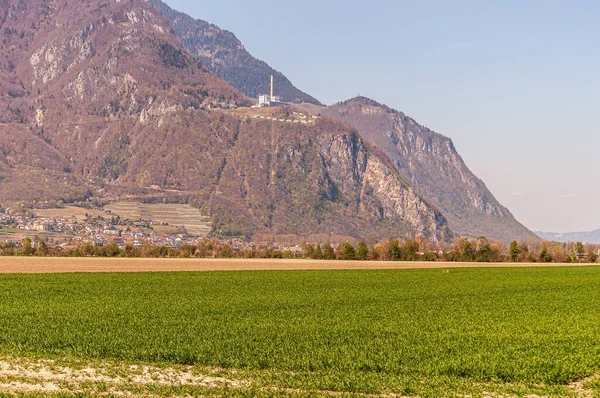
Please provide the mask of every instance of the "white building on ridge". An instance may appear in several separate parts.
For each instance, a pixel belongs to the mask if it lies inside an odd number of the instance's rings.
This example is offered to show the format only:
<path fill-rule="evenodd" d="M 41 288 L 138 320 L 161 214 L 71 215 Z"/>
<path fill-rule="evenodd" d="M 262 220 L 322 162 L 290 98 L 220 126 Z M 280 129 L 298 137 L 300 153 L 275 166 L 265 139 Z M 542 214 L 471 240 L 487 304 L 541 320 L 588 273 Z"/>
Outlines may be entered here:
<path fill-rule="evenodd" d="M 274 95 L 274 77 L 275 76 L 271 75 L 270 94 L 259 95 L 258 104 L 254 107 L 269 107 L 278 106 L 283 104 L 280 99 L 280 97 Z"/>

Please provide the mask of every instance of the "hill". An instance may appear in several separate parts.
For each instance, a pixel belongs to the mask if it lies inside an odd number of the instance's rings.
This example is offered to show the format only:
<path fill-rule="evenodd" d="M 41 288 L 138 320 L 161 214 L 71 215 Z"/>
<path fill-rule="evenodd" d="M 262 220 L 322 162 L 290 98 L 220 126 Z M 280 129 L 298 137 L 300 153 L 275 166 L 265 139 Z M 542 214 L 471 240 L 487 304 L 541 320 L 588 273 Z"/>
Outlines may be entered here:
<path fill-rule="evenodd" d="M 253 102 L 202 66 L 182 46 L 165 19 L 145 0 L 121 2 L 67 0 L 59 2 L 6 0 L 0 3 L 5 17 L 0 28 L 5 37 L 0 49 L 4 55 L 0 81 L 12 90 L 0 98 L 0 105 L 5 110 L 0 131 L 0 144 L 4 145 L 1 173 L 11 188 L 0 188 L 0 200 L 36 202 L 54 200 L 72 201 L 91 198 L 106 200 L 135 199 L 148 202 L 182 202 L 192 204 L 212 219 L 215 230 L 225 234 L 333 234 L 367 238 L 426 236 L 434 240 L 448 240 L 452 236 L 444 217 L 405 182 L 384 153 L 366 144 L 355 130 L 324 117 L 309 123 L 289 123 L 284 120 L 294 111 L 290 108 L 273 109 L 273 116 L 263 120 L 234 110 Z"/>
<path fill-rule="evenodd" d="M 160 0 L 149 0 L 171 24 L 174 32 L 189 52 L 207 68 L 249 97 L 256 98 L 261 94 L 269 93 L 269 84 L 271 74 L 275 77 L 277 94 L 286 102 L 303 102 L 319 104 L 318 100 L 296 88 L 282 73 L 275 70 L 266 63 L 253 57 L 234 34 L 202 20 L 196 20 L 188 15 L 173 9 Z"/>
<path fill-rule="evenodd" d="M 535 240 L 539 238 L 517 221 L 510 212 L 498 202 L 482 181 L 470 171 L 456 150 L 451 140 L 420 125 L 416 121 L 402 113 L 364 97 L 358 97 L 332 106 L 321 111 L 322 114 L 356 128 L 366 141 L 373 143 L 392 159 L 398 171 L 414 188 L 417 193 L 428 200 L 441 211 L 448 221 L 450 228 L 458 234 L 473 237 L 485 236 L 489 238 L 506 241 L 515 240 Z"/>

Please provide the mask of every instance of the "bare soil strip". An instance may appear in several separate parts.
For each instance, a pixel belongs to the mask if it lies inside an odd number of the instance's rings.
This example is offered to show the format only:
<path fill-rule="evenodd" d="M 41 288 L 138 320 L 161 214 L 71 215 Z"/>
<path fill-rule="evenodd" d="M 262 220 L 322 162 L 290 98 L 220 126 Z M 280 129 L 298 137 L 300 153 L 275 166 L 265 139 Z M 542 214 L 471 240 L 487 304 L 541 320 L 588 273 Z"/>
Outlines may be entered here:
<path fill-rule="evenodd" d="M 593 389 L 590 388 L 589 384 L 594 382 L 600 379 L 600 375 L 595 375 L 576 381 L 569 384 L 569 388 L 575 393 L 578 398 L 591 398 L 595 397 Z"/>
<path fill-rule="evenodd" d="M 271 270 L 378 270 L 423 269 L 488 268 L 558 267 L 589 266 L 598 266 L 598 264 L 550 264 L 528 263 L 484 263 L 432 262 L 395 262 L 373 261 L 339 261 L 305 260 L 293 259 L 289 260 L 263 259 L 167 259 L 95 258 L 57 258 L 35 257 L 0 257 L 0 274 L 34 274 L 57 273 L 106 273 L 123 272 L 127 273 L 144 272 L 190 272 L 213 271 L 248 271 Z"/>
<path fill-rule="evenodd" d="M 120 366 L 106 363 L 99 366 L 89 366 L 79 369 L 66 366 L 61 366 L 50 360 L 40 361 L 30 361 L 23 359 L 0 359 L 0 392 L 16 394 L 34 392 L 46 394 L 59 393 L 105 393 L 100 395 L 122 396 L 130 395 L 127 390 L 131 387 L 140 388 L 155 386 L 177 387 L 188 386 L 215 388 L 221 387 L 234 388 L 241 388 L 247 386 L 248 382 L 244 380 L 232 380 L 221 377 L 199 374 L 190 367 L 177 369 L 173 368 L 160 368 L 148 366 Z"/>
<path fill-rule="evenodd" d="M 223 375 L 223 368 L 195 368 L 190 366 L 168 367 L 164 368 L 142 365 L 131 365 L 107 362 L 77 363 L 76 366 L 60 364 L 52 360 L 30 360 L 23 358 L 0 358 L 0 393 L 15 395 L 27 393 L 48 394 L 83 394 L 89 396 L 109 396 L 152 397 L 157 396 L 157 388 L 199 387 L 212 394 L 225 390 L 231 392 L 246 390 L 246 395 L 250 391 L 261 391 L 277 393 L 283 393 L 287 396 L 308 395 L 326 397 L 334 397 L 350 395 L 368 398 L 410 398 L 397 394 L 350 394 L 336 391 L 292 389 L 260 385 L 246 379 L 235 370 L 230 370 Z M 580 398 L 595 397 L 594 392 L 587 384 L 599 379 L 599 374 L 568 384 L 568 396 Z M 190 396 L 184 391 L 172 390 L 168 396 Z M 486 397 L 501 397 L 506 395 L 491 392 L 482 394 Z M 527 397 L 536 398 L 539 396 L 531 394 Z"/>
<path fill-rule="evenodd" d="M 223 389 L 230 391 L 256 388 L 261 391 L 284 393 L 289 396 L 312 394 L 316 396 L 333 397 L 348 395 L 347 393 L 333 391 L 292 389 L 275 387 L 253 386 L 252 381 L 238 378 L 217 376 L 222 370 L 217 368 L 213 369 L 206 368 L 201 371 L 189 366 L 182 366 L 175 368 L 162 368 L 150 366 L 130 365 L 122 365 L 105 362 L 78 368 L 69 366 L 60 365 L 51 360 L 42 360 L 32 361 L 22 358 L 18 359 L 0 358 L 0 393 L 19 394 L 28 393 L 51 394 L 84 394 L 92 396 L 141 396 L 145 397 L 158 396 L 152 393 L 158 387 L 204 387 L 207 391 Z M 367 398 L 409 398 L 394 394 L 355 394 Z M 230 370 L 228 374 L 235 375 L 238 371 Z M 180 396 L 171 391 L 170 396 Z M 188 396 L 185 392 L 181 392 L 183 396 Z"/>

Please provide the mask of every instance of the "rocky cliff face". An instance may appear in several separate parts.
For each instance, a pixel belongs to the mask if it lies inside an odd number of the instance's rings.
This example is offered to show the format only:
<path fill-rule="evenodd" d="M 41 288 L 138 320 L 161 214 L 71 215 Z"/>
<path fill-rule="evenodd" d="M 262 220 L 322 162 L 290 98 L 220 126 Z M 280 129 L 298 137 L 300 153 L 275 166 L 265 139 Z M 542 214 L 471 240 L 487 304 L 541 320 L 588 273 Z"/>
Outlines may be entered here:
<path fill-rule="evenodd" d="M 164 19 L 147 1 L 65 0 L 60 2 L 1 0 L 5 13 L 3 51 L 6 55 L 1 73 L 6 95 L 0 96 L 0 104 L 4 109 L 0 135 L 0 177 L 7 183 L 0 188 L 0 200 L 37 201 L 47 199 L 73 200 L 92 196 L 109 199 L 133 195 L 143 200 L 178 200 L 193 203 L 214 219 L 216 229 L 226 232 L 288 234 L 342 234 L 359 238 L 408 237 L 422 235 L 433 240 L 448 240 L 451 234 L 442 215 L 409 187 L 384 154 L 367 146 L 354 130 L 324 118 L 310 124 L 283 122 L 292 109 L 274 109 L 274 120 L 254 119 L 236 108 L 250 105 L 248 98 L 199 65 L 183 48 Z"/>
<path fill-rule="evenodd" d="M 278 234 L 298 233 L 302 235 L 320 233 L 379 238 L 394 236 L 406 237 L 421 235 L 436 240 L 446 240 L 451 237 L 445 221 L 437 211 L 417 197 L 392 168 L 385 166 L 378 154 L 367 149 L 357 133 L 323 119 L 313 128 L 286 126 L 279 122 L 246 122 L 241 124 L 237 141 L 223 161 L 223 171 L 209 201 L 214 211 L 220 206 L 230 209 L 238 209 L 236 217 L 250 217 L 243 224 L 253 224 L 258 230 L 265 229 Z M 387 189 L 391 186 L 396 190 Z"/>
<path fill-rule="evenodd" d="M 389 156 L 402 176 L 414 187 L 417 192 L 439 208 L 447 219 L 452 230 L 459 234 L 475 237 L 484 236 L 495 239 L 504 240 L 520 239 L 535 240 L 536 236 L 515 220 L 511 213 L 497 201 L 482 181 L 471 172 L 455 149 L 451 140 L 424 127 L 405 115 L 366 98 L 356 98 L 327 108 L 323 113 L 330 117 L 355 127 L 366 140 L 373 143 Z"/>
<path fill-rule="evenodd" d="M 441 225 L 447 231 L 446 221 L 440 212 L 430 212 L 430 207 L 413 189 L 402 183 L 400 179 L 395 175 L 392 169 L 375 157 L 372 161 L 369 162 L 364 177 L 365 187 L 370 188 L 375 195 L 383 198 L 378 209 L 381 218 L 385 214 L 392 214 L 397 215 L 406 220 L 412 229 L 417 231 L 417 235 L 428 236 L 433 234 L 423 226 L 432 225 Z M 364 188 L 362 192 L 367 192 Z"/>
<path fill-rule="evenodd" d="M 269 93 L 270 76 L 274 74 L 277 87 L 277 94 L 286 102 L 303 102 L 319 104 L 318 100 L 296 88 L 283 74 L 273 69 L 266 63 L 253 57 L 233 33 L 221 29 L 214 25 L 202 20 L 196 20 L 185 14 L 174 10 L 160 0 L 149 0 L 168 20 L 177 36 L 192 55 L 210 70 L 246 95 L 256 99 L 259 95 Z"/>

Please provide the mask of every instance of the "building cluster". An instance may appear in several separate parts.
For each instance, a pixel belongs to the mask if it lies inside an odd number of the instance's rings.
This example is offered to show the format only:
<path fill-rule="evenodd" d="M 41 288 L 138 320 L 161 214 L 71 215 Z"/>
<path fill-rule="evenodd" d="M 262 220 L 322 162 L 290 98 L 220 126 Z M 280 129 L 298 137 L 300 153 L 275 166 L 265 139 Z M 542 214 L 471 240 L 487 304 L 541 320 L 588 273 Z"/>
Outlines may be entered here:
<path fill-rule="evenodd" d="M 314 124 L 319 117 L 317 116 L 311 116 L 301 113 L 297 112 L 293 112 L 293 114 L 289 117 L 279 117 L 259 115 L 254 115 L 252 119 L 260 119 L 274 121 L 284 122 L 288 123 L 305 124 Z"/>
<path fill-rule="evenodd" d="M 6 232 L 2 240 L 18 244 L 21 239 L 21 235 L 34 236 L 38 235 L 47 241 L 48 246 L 59 246 L 66 247 L 85 242 L 98 246 L 104 246 L 114 243 L 123 249 L 127 244 L 136 247 L 141 247 L 146 243 L 174 248 L 178 248 L 187 244 L 196 244 L 200 238 L 183 233 L 171 234 L 161 233 L 154 231 L 153 227 L 157 225 L 164 225 L 148 220 L 121 220 L 118 216 L 109 218 L 99 217 L 88 217 L 83 221 L 73 218 L 49 217 L 39 217 L 26 213 L 19 213 L 12 215 L 0 215 L 0 231 Z"/>
<path fill-rule="evenodd" d="M 124 220 L 117 216 L 110 217 L 88 216 L 84 221 L 73 218 L 51 217 L 38 217 L 29 213 L 19 213 L 12 215 L 0 214 L 0 245 L 7 243 L 19 247 L 25 235 L 30 236 L 36 245 L 42 238 L 49 247 L 60 247 L 67 248 L 77 246 L 82 243 L 89 243 L 95 246 L 107 246 L 115 243 L 120 249 L 130 246 L 140 248 L 147 244 L 177 249 L 187 245 L 197 246 L 204 240 L 208 239 L 223 245 L 227 243 L 233 250 L 246 251 L 258 250 L 268 248 L 276 250 L 289 250 L 295 253 L 301 251 L 300 246 L 290 246 L 267 243 L 249 242 L 240 238 L 225 238 L 211 235 L 203 236 L 195 236 L 184 233 L 161 233 L 154 230 L 155 226 L 165 226 L 165 224 L 149 220 Z"/>
<path fill-rule="evenodd" d="M 76 221 L 59 218 L 38 218 L 26 213 L 19 213 L 12 215 L 4 214 L 0 215 L 0 229 L 23 232 L 28 232 L 32 231 L 39 232 L 52 232 L 66 234 L 77 234 L 83 231 L 85 227 L 82 223 Z"/>

